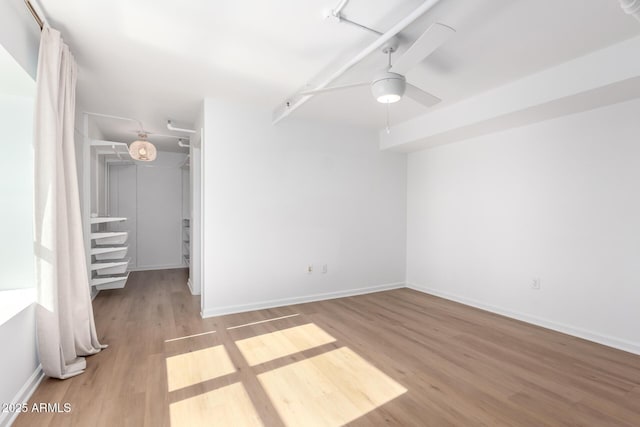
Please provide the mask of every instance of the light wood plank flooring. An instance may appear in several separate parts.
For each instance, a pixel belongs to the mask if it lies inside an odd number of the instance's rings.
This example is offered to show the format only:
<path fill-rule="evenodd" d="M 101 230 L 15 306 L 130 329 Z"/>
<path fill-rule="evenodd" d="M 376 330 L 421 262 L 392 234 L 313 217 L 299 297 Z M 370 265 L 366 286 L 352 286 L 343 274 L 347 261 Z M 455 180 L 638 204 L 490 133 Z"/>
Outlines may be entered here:
<path fill-rule="evenodd" d="M 207 319 L 200 319 L 199 298 L 189 295 L 183 270 L 132 273 L 126 289 L 102 292 L 93 302 L 99 336 L 110 348 L 87 359 L 86 373 L 65 381 L 45 379 L 29 402 L 71 403 L 72 413 L 25 413 L 18 416 L 15 426 L 263 426 L 382 426 L 640 426 L 640 357 L 406 289 Z"/>

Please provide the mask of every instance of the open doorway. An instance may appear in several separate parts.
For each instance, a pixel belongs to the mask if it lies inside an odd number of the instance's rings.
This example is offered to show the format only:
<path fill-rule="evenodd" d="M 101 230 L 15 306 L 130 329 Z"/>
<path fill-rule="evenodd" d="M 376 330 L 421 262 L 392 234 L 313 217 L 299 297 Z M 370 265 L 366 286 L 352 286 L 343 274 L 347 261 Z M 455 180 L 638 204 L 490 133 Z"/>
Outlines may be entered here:
<path fill-rule="evenodd" d="M 200 145 L 200 132 L 193 132 L 194 138 L 149 133 L 148 142 L 154 143 L 154 159 L 145 161 L 137 160 L 135 154 L 130 152 L 135 135 L 130 136 L 119 134 L 112 122 L 129 121 L 141 123 L 133 119 L 94 113 L 84 113 L 83 167 L 83 215 L 85 219 L 87 262 L 93 291 L 125 288 L 130 271 L 189 269 L 187 284 L 192 294 L 200 295 L 199 277 L 193 267 L 194 253 L 199 258 L 199 238 L 194 242 L 193 218 L 199 219 L 199 171 L 193 175 L 194 144 Z M 199 163 L 199 152 L 195 157 Z"/>

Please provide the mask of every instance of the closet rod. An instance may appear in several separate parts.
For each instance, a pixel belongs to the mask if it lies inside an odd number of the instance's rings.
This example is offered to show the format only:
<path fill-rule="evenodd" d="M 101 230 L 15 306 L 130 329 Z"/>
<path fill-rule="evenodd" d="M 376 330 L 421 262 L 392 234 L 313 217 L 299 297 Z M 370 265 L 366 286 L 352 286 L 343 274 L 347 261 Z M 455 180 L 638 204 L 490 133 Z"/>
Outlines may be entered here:
<path fill-rule="evenodd" d="M 42 30 L 44 26 L 45 22 L 40 16 L 33 5 L 32 4 L 29 0 L 24 0 L 27 7 L 27 8 L 40 28 Z"/>

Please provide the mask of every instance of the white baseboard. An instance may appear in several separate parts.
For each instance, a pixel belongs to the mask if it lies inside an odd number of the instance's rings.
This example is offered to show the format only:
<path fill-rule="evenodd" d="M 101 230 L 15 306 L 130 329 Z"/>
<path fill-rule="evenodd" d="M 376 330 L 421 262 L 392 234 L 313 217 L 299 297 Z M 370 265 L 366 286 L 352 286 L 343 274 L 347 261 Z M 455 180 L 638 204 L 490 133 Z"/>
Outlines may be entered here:
<path fill-rule="evenodd" d="M 44 373 L 40 364 L 38 366 L 34 372 L 25 383 L 12 400 L 11 404 L 17 405 L 28 402 L 29 399 L 33 394 L 44 377 Z M 0 427 L 8 427 L 13 423 L 19 414 L 19 412 L 8 412 L 6 413 L 0 413 Z"/>
<path fill-rule="evenodd" d="M 196 296 L 201 294 L 199 292 L 195 292 L 195 291 L 193 287 L 193 284 L 190 277 L 187 282 L 187 284 L 192 295 Z"/>
<path fill-rule="evenodd" d="M 450 300 L 515 319 L 580 338 L 610 347 L 640 355 L 640 344 L 586 330 L 580 328 L 522 313 L 513 311 L 449 293 L 411 283 L 407 283 L 406 287 L 417 291 Z"/>
<path fill-rule="evenodd" d="M 177 264 L 175 265 L 151 266 L 135 267 L 127 269 L 129 270 L 127 271 L 148 271 L 157 270 L 178 269 L 184 269 L 188 268 L 188 267 L 182 264 Z"/>
<path fill-rule="evenodd" d="M 203 318 L 244 312 L 278 307 L 324 300 L 360 295 L 405 287 L 404 281 L 395 283 L 345 290 L 341 291 L 316 294 L 290 298 L 262 301 L 254 303 L 219 307 L 214 307 L 203 310 L 201 314 Z"/>

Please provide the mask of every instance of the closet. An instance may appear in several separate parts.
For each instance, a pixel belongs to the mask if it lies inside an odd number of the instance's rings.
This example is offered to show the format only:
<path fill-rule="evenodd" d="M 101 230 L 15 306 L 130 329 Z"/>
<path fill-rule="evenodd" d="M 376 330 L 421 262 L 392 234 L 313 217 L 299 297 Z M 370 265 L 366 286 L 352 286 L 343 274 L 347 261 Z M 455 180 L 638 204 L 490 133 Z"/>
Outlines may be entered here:
<path fill-rule="evenodd" d="M 122 288 L 126 286 L 130 271 L 181 268 L 187 268 L 190 260 L 190 214 L 190 190 L 189 155 L 183 152 L 158 151 L 156 160 L 149 162 L 134 161 L 129 154 L 127 142 L 105 140 L 97 129 L 90 126 L 90 118 L 85 114 L 85 135 L 81 152 L 83 169 L 81 186 L 86 256 L 87 267 L 92 291 Z"/>

